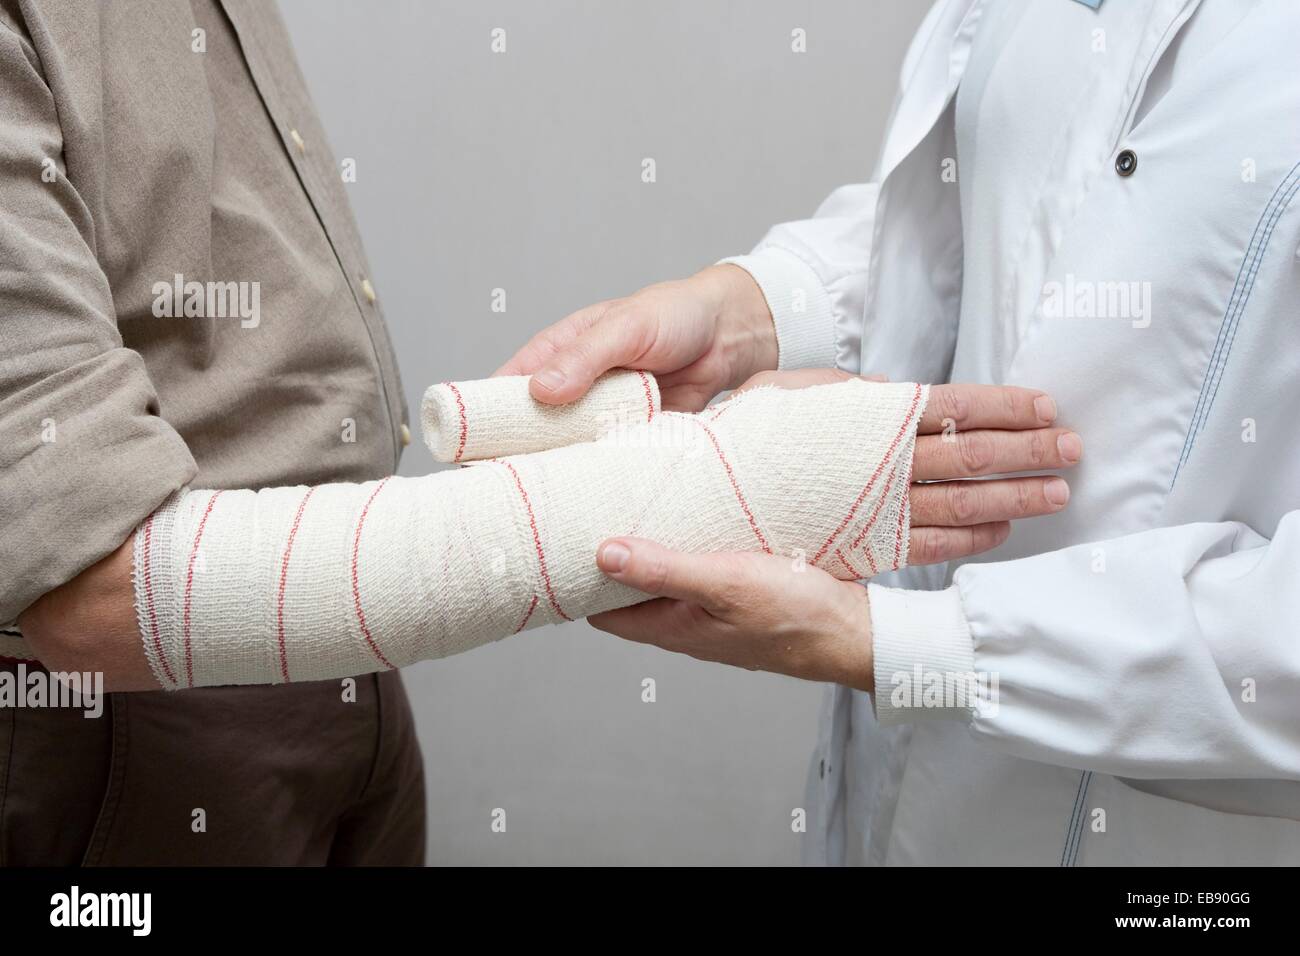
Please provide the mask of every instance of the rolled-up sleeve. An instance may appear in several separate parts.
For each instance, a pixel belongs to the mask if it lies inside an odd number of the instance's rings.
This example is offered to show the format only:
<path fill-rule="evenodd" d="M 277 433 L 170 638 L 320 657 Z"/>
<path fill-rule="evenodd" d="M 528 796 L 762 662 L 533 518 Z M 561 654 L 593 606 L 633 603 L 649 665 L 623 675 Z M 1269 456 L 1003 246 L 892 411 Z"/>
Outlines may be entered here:
<path fill-rule="evenodd" d="M 0 22 L 0 278 L 0 529 L 0 622 L 10 622 L 31 603 L 119 547 L 139 521 L 197 473 L 195 463 L 181 436 L 159 416 L 158 399 L 139 353 L 124 347 L 117 327 L 111 289 L 95 255 L 95 223 L 63 164 L 62 138 L 54 97 L 43 79 L 38 58 L 26 38 Z M 76 170 L 77 175 L 100 175 L 102 170 Z"/>

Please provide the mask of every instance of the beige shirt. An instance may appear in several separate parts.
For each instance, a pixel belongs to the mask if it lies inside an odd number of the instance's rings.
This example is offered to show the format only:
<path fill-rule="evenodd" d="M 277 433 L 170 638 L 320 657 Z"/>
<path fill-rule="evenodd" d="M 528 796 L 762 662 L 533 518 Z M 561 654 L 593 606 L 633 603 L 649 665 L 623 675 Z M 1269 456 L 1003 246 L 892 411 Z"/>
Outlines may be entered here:
<path fill-rule="evenodd" d="M 0 529 L 0 622 L 10 621 L 31 602 L 115 549 L 167 496 L 184 485 L 224 488 L 370 479 L 393 472 L 406 434 L 406 412 L 394 356 L 349 206 L 340 163 L 331 155 L 275 4 L 248 0 L 0 0 Z"/>

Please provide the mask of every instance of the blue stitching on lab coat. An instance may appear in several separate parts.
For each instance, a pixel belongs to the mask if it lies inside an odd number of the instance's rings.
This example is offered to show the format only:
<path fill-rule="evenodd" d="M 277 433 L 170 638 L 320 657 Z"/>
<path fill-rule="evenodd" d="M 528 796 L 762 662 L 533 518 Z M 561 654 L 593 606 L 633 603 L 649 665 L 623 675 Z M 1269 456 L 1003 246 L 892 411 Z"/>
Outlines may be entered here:
<path fill-rule="evenodd" d="M 1072 809 L 1066 832 L 1066 840 L 1062 850 L 1060 866 L 1065 867 L 1070 845 L 1071 837 L 1074 831 L 1080 803 L 1083 793 L 1083 785 L 1086 773 L 1081 771 Z"/>
<path fill-rule="evenodd" d="M 1251 265 L 1245 280 L 1244 294 L 1240 296 L 1236 313 L 1229 324 L 1230 333 L 1226 343 L 1226 350 L 1218 362 L 1213 364 L 1214 376 L 1214 391 L 1204 405 L 1196 429 L 1197 435 L 1203 429 L 1219 385 L 1222 379 L 1222 375 L 1242 315 L 1248 302 L 1259 268 L 1277 222 L 1290 203 L 1300 185 L 1300 178 L 1296 178 L 1287 188 L 1287 193 L 1274 206 L 1260 244 L 1251 260 Z"/>
<path fill-rule="evenodd" d="M 1073 867 L 1077 864 L 1083 833 L 1086 826 L 1088 817 L 1086 805 L 1086 801 L 1093 775 L 1092 771 L 1088 771 L 1083 781 L 1083 790 L 1080 808 L 1080 818 L 1074 834 L 1074 846 L 1070 856 L 1068 866 Z"/>
<path fill-rule="evenodd" d="M 1081 771 L 1074 804 L 1066 833 L 1066 840 L 1063 847 L 1060 867 L 1072 867 L 1076 864 L 1080 847 L 1083 828 L 1086 822 L 1085 801 L 1093 774 L 1089 771 Z"/>
<path fill-rule="evenodd" d="M 1261 214 L 1239 269 L 1212 354 L 1209 361 L 1181 454 L 1170 484 L 1171 492 L 1183 466 L 1189 458 L 1197 435 L 1203 430 L 1219 387 L 1240 319 L 1246 307 L 1265 252 L 1276 224 L 1300 187 L 1300 161 L 1286 175 L 1276 189 Z"/>
<path fill-rule="evenodd" d="M 1269 241 L 1277 223 L 1290 205 L 1292 200 L 1300 189 L 1300 177 L 1298 177 L 1289 189 L 1287 194 L 1276 208 L 1273 219 L 1268 228 L 1268 232 L 1265 238 L 1265 248 L 1261 250 L 1253 269 L 1246 295 L 1248 299 Z M 1223 378 L 1222 366 L 1202 419 L 1202 427 L 1213 405 Z M 1231 336 L 1227 344 L 1227 353 L 1231 351 L 1240 322 L 1233 323 Z M 1221 365 L 1226 367 L 1226 356 Z"/>
<path fill-rule="evenodd" d="M 1206 371 L 1207 378 L 1217 366 L 1220 351 L 1226 341 L 1229 324 L 1234 320 L 1241 303 L 1242 277 L 1258 252 L 1258 244 L 1262 237 L 1262 228 L 1278 196 L 1284 191 L 1295 168 L 1293 168 L 1276 187 L 1262 211 L 1239 268 L 1230 297 Z M 1200 419 L 1207 394 L 1204 381 L 1195 407 L 1188 439 Z M 1186 440 L 1178 463 L 1181 468 L 1190 447 L 1188 440 Z"/>
<path fill-rule="evenodd" d="M 1300 167 L 1298 162 L 1278 186 L 1263 210 L 1239 270 L 1214 350 L 1211 356 L 1193 417 L 1174 478 L 1188 458 L 1196 436 L 1204 427 L 1210 385 L 1227 361 L 1222 351 L 1225 345 L 1230 342 L 1230 332 L 1235 335 L 1235 328 L 1248 298 L 1259 263 L 1278 217 L 1289 201 L 1290 195 L 1285 196 L 1281 204 L 1277 202 L 1278 196 L 1295 184 L 1292 178 Z"/>

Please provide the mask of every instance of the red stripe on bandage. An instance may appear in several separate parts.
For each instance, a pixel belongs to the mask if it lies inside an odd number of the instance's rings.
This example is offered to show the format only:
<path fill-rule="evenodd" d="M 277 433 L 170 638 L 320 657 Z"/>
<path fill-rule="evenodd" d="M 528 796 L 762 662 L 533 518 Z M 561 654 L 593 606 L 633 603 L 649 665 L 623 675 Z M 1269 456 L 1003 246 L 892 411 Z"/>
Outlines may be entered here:
<path fill-rule="evenodd" d="M 284 621 L 284 602 L 287 579 L 287 574 L 294 541 L 306 506 L 316 489 L 314 487 L 309 489 L 300 502 L 289 533 L 282 559 L 277 598 L 277 632 L 281 671 L 284 682 L 289 684 L 290 680 L 287 662 Z"/>
<path fill-rule="evenodd" d="M 527 511 L 535 549 L 539 562 L 539 567 L 550 604 L 557 614 L 566 621 L 573 620 L 560 608 L 549 574 L 536 519 L 530 499 L 516 470 L 509 461 L 501 460 L 500 462 L 512 475 Z"/>
<path fill-rule="evenodd" d="M 754 515 L 743 495 L 735 476 L 731 464 L 727 459 L 713 431 L 700 418 L 691 418 L 705 431 L 725 469 L 733 491 L 750 526 L 757 538 L 763 551 L 769 554 L 773 554 L 770 546 L 759 528 Z"/>
<path fill-rule="evenodd" d="M 460 392 L 454 383 L 449 382 L 444 384 L 452 392 L 458 407 L 460 432 L 458 448 L 453 459 L 454 464 L 460 462 L 467 442 L 468 424 L 466 407 Z"/>
<path fill-rule="evenodd" d="M 717 405 L 717 409 L 710 419 L 710 422 L 716 422 L 732 405 L 734 399 L 729 399 Z"/>
<path fill-rule="evenodd" d="M 904 523 L 907 512 L 907 506 L 910 493 L 910 482 L 904 492 L 904 499 L 900 507 L 898 523 L 896 531 L 894 569 L 897 570 L 901 564 L 901 553 L 903 538 L 903 533 Z"/>
<path fill-rule="evenodd" d="M 360 514 L 355 532 L 351 560 L 351 579 L 355 611 L 362 634 L 370 649 L 379 661 L 389 670 L 395 669 L 384 655 L 375 641 L 368 627 L 362 605 L 359 588 L 358 571 L 358 555 L 362 529 L 372 503 L 390 479 L 384 478 L 377 486 L 367 501 Z"/>
<path fill-rule="evenodd" d="M 521 632 L 526 626 L 539 602 L 538 596 L 534 594 L 527 610 L 523 618 L 516 629 L 512 633 L 517 634 Z"/>
<path fill-rule="evenodd" d="M 841 550 L 837 548 L 835 553 L 845 567 L 853 576 L 856 581 L 864 578 L 849 561 L 847 557 Z"/>
<path fill-rule="evenodd" d="M 142 559 L 143 565 L 143 577 L 146 599 L 146 608 L 150 621 L 151 635 L 154 648 L 161 666 L 167 679 L 174 685 L 178 682 L 162 649 L 151 578 L 151 543 L 153 516 L 152 514 L 145 523 Z"/>
<path fill-rule="evenodd" d="M 848 513 L 812 559 L 814 566 L 823 557 L 838 537 L 852 521 L 858 509 L 869 493 L 912 423 L 917 411 L 922 391 L 921 385 L 917 383 L 908 415 L 870 479 L 851 507 Z"/>
<path fill-rule="evenodd" d="M 193 687 L 192 647 L 191 642 L 191 601 L 195 564 L 204 530 L 215 503 L 223 492 L 218 490 L 211 497 L 200 520 L 188 560 L 187 575 L 183 603 L 183 639 L 188 687 Z"/>
<path fill-rule="evenodd" d="M 647 422 L 652 421 L 655 411 L 653 395 L 648 378 L 643 371 L 636 372 L 640 377 L 646 397 L 648 409 L 647 418 Z"/>
<path fill-rule="evenodd" d="M 881 512 L 897 475 L 896 465 L 892 470 L 882 490 L 881 495 L 869 519 L 850 545 L 850 550 L 856 550 L 864 538 L 869 534 Z"/>
<path fill-rule="evenodd" d="M 876 505 L 869 519 L 850 545 L 850 551 L 856 550 L 864 538 L 868 535 L 875 523 L 885 503 L 888 499 L 888 494 L 897 475 L 897 465 L 891 471 Z M 869 543 L 865 552 L 873 577 L 879 572 Z"/>

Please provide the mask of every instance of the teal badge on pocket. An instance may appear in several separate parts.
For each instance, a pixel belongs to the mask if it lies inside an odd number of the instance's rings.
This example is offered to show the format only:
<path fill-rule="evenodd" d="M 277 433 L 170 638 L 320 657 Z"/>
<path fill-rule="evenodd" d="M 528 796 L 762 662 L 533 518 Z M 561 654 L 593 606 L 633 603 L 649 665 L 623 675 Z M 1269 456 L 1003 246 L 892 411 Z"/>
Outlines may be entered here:
<path fill-rule="evenodd" d="M 1075 1 L 1095 10 L 1099 8 L 1103 0 L 1075 0 Z"/>

